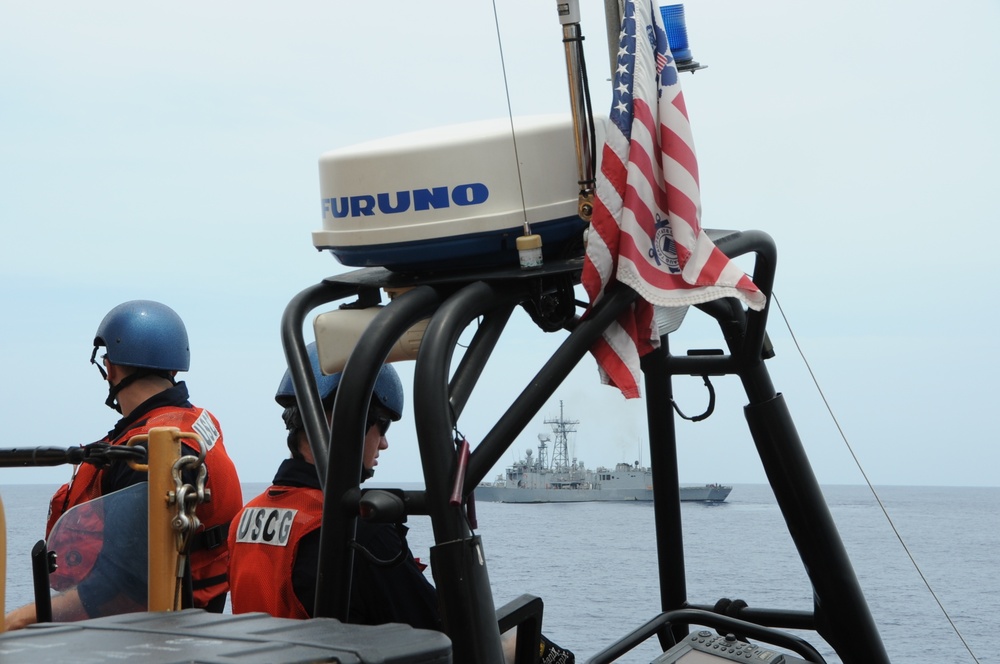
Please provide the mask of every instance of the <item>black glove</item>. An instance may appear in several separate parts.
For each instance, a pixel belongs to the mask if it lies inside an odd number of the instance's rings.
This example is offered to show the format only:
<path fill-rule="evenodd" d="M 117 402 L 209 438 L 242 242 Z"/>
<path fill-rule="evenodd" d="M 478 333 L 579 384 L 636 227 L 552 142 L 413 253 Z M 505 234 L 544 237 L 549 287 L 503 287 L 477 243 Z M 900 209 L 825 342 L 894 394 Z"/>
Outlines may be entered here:
<path fill-rule="evenodd" d="M 543 635 L 542 634 L 540 644 L 540 660 L 541 664 L 575 664 L 575 655 L 570 651 L 557 645 Z"/>

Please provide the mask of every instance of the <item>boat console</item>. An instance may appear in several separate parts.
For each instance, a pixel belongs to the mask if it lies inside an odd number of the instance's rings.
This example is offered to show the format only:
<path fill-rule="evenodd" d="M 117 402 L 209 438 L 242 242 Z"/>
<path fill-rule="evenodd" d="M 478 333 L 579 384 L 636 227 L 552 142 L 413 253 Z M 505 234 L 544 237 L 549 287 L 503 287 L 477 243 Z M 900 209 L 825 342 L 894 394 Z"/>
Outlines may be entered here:
<path fill-rule="evenodd" d="M 700 630 L 674 646 L 652 661 L 652 664 L 725 664 L 729 662 L 745 662 L 773 664 L 796 664 L 807 661 L 800 658 L 739 640 L 732 634 L 721 636 L 707 630 Z"/>

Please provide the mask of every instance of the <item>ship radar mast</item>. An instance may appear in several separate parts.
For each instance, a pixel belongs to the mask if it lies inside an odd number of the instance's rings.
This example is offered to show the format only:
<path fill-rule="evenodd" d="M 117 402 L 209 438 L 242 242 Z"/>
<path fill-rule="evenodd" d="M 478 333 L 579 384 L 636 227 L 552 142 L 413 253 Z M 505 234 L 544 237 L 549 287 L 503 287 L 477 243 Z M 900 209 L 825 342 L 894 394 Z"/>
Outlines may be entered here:
<path fill-rule="evenodd" d="M 570 469 L 568 449 L 568 434 L 576 432 L 575 425 L 579 424 L 579 420 L 569 420 L 565 419 L 563 411 L 563 402 L 560 400 L 560 416 L 556 419 L 546 419 L 545 423 L 551 425 L 555 438 L 552 463 L 555 472 L 568 472 Z"/>
<path fill-rule="evenodd" d="M 535 467 L 539 470 L 543 470 L 548 467 L 547 452 L 547 444 L 551 439 L 548 434 L 539 434 L 538 437 L 539 442 L 538 447 L 538 451 L 539 457 Z"/>

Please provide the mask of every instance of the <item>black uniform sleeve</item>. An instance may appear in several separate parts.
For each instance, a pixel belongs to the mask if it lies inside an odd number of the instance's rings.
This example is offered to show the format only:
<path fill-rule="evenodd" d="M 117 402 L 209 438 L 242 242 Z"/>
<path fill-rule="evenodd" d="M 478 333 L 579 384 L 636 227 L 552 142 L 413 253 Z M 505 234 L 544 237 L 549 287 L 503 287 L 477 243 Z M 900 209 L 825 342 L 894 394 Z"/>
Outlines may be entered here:
<path fill-rule="evenodd" d="M 313 616 L 315 601 L 315 591 L 318 563 L 318 556 L 320 540 L 320 530 L 316 529 L 302 537 L 299 543 L 293 567 L 292 579 L 293 589 L 296 596 L 311 617 Z"/>
<path fill-rule="evenodd" d="M 382 560 L 392 560 L 405 548 L 405 556 L 401 563 L 388 567 L 376 565 L 359 554 L 355 554 L 354 574 L 352 586 L 351 621 L 364 624 L 381 624 L 389 622 L 404 623 L 416 628 L 443 630 L 438 608 L 436 591 L 418 566 L 399 531 L 392 524 L 374 524 L 358 520 L 356 540 L 375 557 Z"/>
<path fill-rule="evenodd" d="M 436 591 L 418 566 L 408 548 L 402 563 L 389 567 L 377 566 L 359 553 L 355 553 L 349 623 L 375 625 L 389 623 L 405 623 L 415 628 L 443 630 L 438 609 Z M 300 542 L 293 570 L 293 587 L 297 597 L 311 614 L 314 605 L 316 573 L 318 560 L 319 530 L 305 536 Z M 356 540 L 378 559 L 393 560 L 405 546 L 405 542 L 393 525 L 385 524 L 372 524 L 358 520 Z"/>

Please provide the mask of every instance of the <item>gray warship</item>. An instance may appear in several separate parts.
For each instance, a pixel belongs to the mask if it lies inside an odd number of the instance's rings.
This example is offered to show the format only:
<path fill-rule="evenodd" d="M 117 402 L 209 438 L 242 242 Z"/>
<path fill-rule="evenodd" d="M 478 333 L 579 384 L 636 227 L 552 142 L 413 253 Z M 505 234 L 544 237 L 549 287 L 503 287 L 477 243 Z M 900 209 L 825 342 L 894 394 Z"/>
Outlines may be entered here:
<path fill-rule="evenodd" d="M 653 501 L 652 470 L 637 461 L 633 463 L 617 463 L 614 468 L 599 467 L 595 470 L 587 469 L 583 462 L 570 458 L 568 451 L 568 435 L 576 432 L 575 427 L 580 421 L 565 418 L 561 401 L 559 417 L 544 421 L 552 427 L 552 435 L 540 433 L 536 456 L 530 449 L 492 482 L 481 482 L 475 489 L 476 500 L 481 502 L 532 503 L 614 501 Z M 731 486 L 716 484 L 700 485 L 679 485 L 680 501 L 715 503 L 724 502 L 732 490 Z M 552 445 L 551 462 L 548 451 L 550 441 Z"/>

